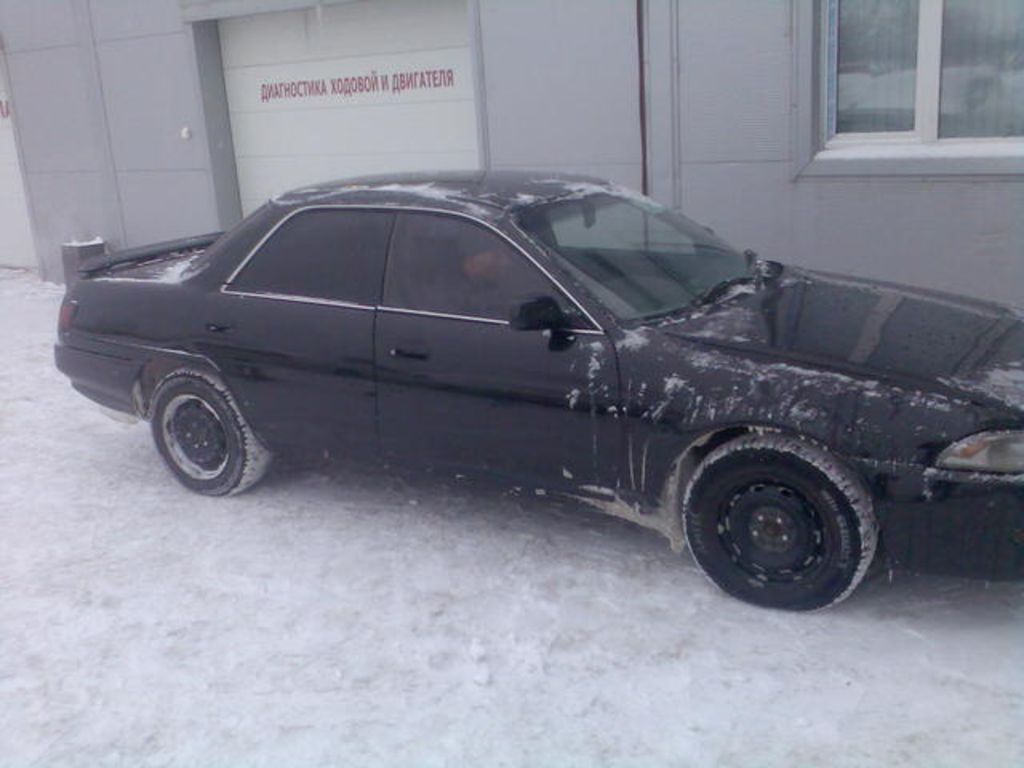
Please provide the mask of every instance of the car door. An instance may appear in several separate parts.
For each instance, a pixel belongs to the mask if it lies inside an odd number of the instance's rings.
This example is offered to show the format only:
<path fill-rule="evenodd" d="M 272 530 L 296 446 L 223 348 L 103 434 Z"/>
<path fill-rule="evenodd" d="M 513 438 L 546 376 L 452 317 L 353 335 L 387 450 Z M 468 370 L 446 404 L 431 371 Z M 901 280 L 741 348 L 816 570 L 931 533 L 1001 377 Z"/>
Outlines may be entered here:
<path fill-rule="evenodd" d="M 215 362 L 261 438 L 274 445 L 358 450 L 377 447 L 374 400 L 373 327 L 383 274 L 384 259 L 395 216 L 389 212 L 336 208 L 303 209 L 284 219 L 217 293 L 210 296 L 203 321 L 201 347 Z"/>
<path fill-rule="evenodd" d="M 612 486 L 616 477 L 620 432 L 615 410 L 619 396 L 617 365 L 613 346 L 538 266 L 496 231 L 467 218 L 440 213 L 404 212 L 399 214 L 389 252 L 382 305 L 377 320 L 378 419 L 383 450 L 393 458 L 441 466 L 474 468 L 547 487 Z M 515 331 L 507 320 L 518 302 L 540 296 L 552 296 L 573 319 L 573 332 Z"/>

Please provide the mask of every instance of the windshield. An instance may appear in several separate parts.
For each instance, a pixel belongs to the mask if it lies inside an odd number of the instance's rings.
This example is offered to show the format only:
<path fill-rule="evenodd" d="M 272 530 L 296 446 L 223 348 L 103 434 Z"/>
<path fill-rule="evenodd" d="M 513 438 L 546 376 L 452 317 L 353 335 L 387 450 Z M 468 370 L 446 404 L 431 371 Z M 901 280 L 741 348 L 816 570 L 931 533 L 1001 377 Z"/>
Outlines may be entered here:
<path fill-rule="evenodd" d="M 602 193 L 544 204 L 521 210 L 517 220 L 524 230 L 550 248 L 610 311 L 623 320 L 646 319 L 668 314 L 686 307 L 719 284 L 748 276 L 751 271 L 746 257 L 712 235 L 709 231 L 679 214 L 647 198 Z"/>

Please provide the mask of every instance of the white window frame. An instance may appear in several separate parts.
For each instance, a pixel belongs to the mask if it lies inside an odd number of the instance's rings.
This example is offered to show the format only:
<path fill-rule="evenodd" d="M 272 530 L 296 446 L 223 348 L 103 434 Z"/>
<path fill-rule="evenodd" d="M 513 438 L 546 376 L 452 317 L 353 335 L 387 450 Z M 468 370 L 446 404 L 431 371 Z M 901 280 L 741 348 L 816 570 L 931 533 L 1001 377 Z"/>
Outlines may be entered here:
<path fill-rule="evenodd" d="M 821 102 L 825 107 L 822 123 L 823 140 L 822 145 L 826 155 L 836 158 L 865 156 L 880 157 L 1019 157 L 1024 155 L 1024 137 L 939 137 L 942 38 L 944 0 L 919 0 L 914 126 L 911 131 L 881 132 L 835 133 L 837 77 L 838 0 L 826 0 L 825 11 L 822 15 L 823 70 Z"/>

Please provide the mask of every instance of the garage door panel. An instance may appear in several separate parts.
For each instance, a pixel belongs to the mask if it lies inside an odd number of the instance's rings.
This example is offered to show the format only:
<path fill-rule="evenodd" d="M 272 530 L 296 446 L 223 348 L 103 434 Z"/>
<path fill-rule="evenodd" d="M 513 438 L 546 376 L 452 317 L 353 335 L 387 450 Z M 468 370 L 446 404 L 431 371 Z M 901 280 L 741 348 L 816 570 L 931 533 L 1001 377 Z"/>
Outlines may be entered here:
<path fill-rule="evenodd" d="M 225 83 L 231 98 L 231 110 L 236 113 L 256 111 L 267 112 L 276 111 L 287 112 L 299 109 L 350 107 L 395 103 L 403 103 L 474 98 L 469 50 L 463 47 L 358 58 L 340 58 L 309 62 L 287 62 L 226 70 Z M 325 93 L 293 96 L 274 90 L 275 84 L 310 83 L 323 86 Z M 439 73 L 428 83 L 418 80 L 415 88 L 396 90 L 395 76 L 424 72 Z M 367 92 L 347 92 L 343 91 L 345 79 L 360 78 L 363 85 L 372 82 L 373 74 L 377 76 L 377 88 Z"/>
<path fill-rule="evenodd" d="M 220 25 L 222 56 L 226 68 L 291 61 L 304 61 L 340 57 L 358 57 L 430 48 L 466 46 L 468 30 L 465 0 L 375 0 L 293 12 L 262 14 L 225 20 Z"/>
<path fill-rule="evenodd" d="M 310 173 L 316 173 L 326 179 L 380 172 L 407 170 L 428 170 L 434 168 L 471 168 L 475 162 L 475 154 L 463 153 L 446 153 L 372 156 L 368 155 L 337 155 L 288 158 L 277 157 L 255 158 L 245 164 L 244 174 L 246 187 L 258 191 L 264 199 L 301 185 Z"/>
<path fill-rule="evenodd" d="M 416 152 L 401 155 L 387 154 L 382 156 L 366 155 L 350 155 L 250 158 L 240 169 L 241 185 L 251 193 L 242 200 L 243 212 L 247 214 L 261 205 L 268 199 L 286 190 L 302 186 L 310 177 L 324 181 L 368 174 L 409 171 L 427 171 L 441 169 L 471 169 L 476 167 L 477 157 L 474 152 L 448 153 L 424 153 Z"/>
<path fill-rule="evenodd" d="M 328 6 L 312 11 L 297 11 L 225 20 L 220 24 L 227 96 L 243 211 L 248 212 L 273 195 L 292 188 L 357 175 L 435 169 L 474 169 L 479 167 L 476 107 L 465 0 L 424 3 L 408 0 L 379 0 Z"/>
<path fill-rule="evenodd" d="M 239 122 L 234 139 L 238 159 L 260 156 L 297 156 L 339 154 L 367 154 L 466 151 L 467 146 L 462 128 L 474 116 L 474 106 L 470 101 L 452 104 L 398 105 L 371 110 L 338 110 L 322 111 L 309 119 L 298 119 L 292 114 L 267 114 L 256 120 Z"/>

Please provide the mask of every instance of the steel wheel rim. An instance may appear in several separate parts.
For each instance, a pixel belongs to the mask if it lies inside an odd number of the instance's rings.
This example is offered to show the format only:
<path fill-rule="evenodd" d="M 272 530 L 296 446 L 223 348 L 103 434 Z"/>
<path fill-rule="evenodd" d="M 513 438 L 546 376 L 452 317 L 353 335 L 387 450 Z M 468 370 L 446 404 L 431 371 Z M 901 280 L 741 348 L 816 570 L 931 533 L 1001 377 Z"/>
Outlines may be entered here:
<path fill-rule="evenodd" d="M 182 394 L 172 398 L 164 410 L 161 427 L 164 443 L 175 465 L 189 477 L 196 480 L 211 480 L 220 475 L 228 464 L 227 433 L 219 415 L 206 401 L 196 395 Z"/>
<path fill-rule="evenodd" d="M 720 511 L 717 528 L 718 539 L 723 550 L 733 563 L 749 577 L 762 585 L 796 583 L 806 578 L 822 564 L 827 554 L 827 539 L 824 520 L 816 508 L 796 488 L 772 481 L 751 483 L 735 491 L 725 503 Z"/>

